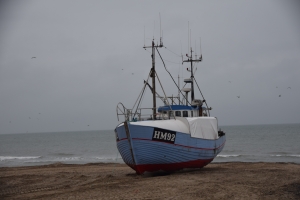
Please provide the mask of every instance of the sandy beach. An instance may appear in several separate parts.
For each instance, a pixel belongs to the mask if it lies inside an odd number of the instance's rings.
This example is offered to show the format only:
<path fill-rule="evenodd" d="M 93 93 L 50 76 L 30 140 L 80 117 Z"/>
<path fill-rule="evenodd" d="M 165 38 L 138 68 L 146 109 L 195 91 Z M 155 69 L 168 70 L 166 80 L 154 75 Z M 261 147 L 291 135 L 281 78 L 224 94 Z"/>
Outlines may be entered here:
<path fill-rule="evenodd" d="M 162 172 L 146 173 L 143 175 L 136 175 L 134 171 L 125 164 L 98 164 L 70 165 L 58 163 L 50 165 L 42 166 L 0 168 L 0 199 L 300 199 L 300 165 L 288 163 L 216 163 L 210 164 L 201 169 L 187 169 L 171 173 Z"/>

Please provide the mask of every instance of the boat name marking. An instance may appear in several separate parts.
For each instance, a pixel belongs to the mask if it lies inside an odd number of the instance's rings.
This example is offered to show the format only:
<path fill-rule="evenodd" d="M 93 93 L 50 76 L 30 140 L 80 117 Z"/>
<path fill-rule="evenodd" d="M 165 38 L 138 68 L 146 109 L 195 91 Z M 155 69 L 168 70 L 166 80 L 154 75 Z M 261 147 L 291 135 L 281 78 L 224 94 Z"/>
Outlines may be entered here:
<path fill-rule="evenodd" d="M 175 131 L 171 131 L 158 128 L 154 128 L 152 138 L 152 140 L 161 141 L 174 144 L 176 137 L 176 133 Z"/>

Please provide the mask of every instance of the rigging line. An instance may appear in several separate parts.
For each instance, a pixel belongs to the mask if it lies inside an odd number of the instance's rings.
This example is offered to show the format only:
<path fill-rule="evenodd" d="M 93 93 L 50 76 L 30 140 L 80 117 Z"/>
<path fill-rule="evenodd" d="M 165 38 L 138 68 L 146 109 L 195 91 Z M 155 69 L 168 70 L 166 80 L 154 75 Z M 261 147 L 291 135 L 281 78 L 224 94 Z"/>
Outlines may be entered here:
<path fill-rule="evenodd" d="M 139 97 L 139 102 L 137 106 L 134 114 L 132 118 L 132 120 L 135 116 L 138 110 L 138 108 L 140 104 L 143 97 L 144 92 L 146 87 L 146 83 L 145 82 L 142 92 L 140 99 Z"/>
<path fill-rule="evenodd" d="M 136 108 L 133 116 L 131 117 L 134 118 L 137 112 L 141 102 L 143 98 L 146 87 L 146 83 L 145 83 L 141 93 L 138 99 L 140 99 L 138 104 Z"/>
<path fill-rule="evenodd" d="M 186 82 L 182 88 L 183 89 L 187 83 Z"/>
<path fill-rule="evenodd" d="M 159 78 L 157 72 L 156 74 L 156 70 L 155 73 L 159 82 L 164 94 L 169 107 L 171 111 L 173 111 L 171 107 L 165 92 Z M 174 114 L 173 116 L 176 121 L 176 118 Z"/>
<path fill-rule="evenodd" d="M 176 55 L 176 56 L 181 57 L 181 55 L 179 55 L 176 53 L 172 51 L 166 47 L 164 48 L 166 49 Z"/>
<path fill-rule="evenodd" d="M 132 111 L 134 109 L 137 102 L 141 95 L 141 94 L 143 91 L 145 87 L 145 84 L 144 87 L 143 86 L 142 90 L 139 95 L 135 103 L 132 108 Z M 148 81 L 151 73 L 151 71 L 148 76 L 147 81 Z"/>
<path fill-rule="evenodd" d="M 165 61 L 176 64 L 180 64 L 182 63 L 177 63 L 172 61 L 166 60 Z"/>
<path fill-rule="evenodd" d="M 204 100 L 205 100 L 205 99 L 201 91 L 195 78 L 194 79 L 196 84 Z M 206 100 L 204 103 L 206 104 L 208 113 L 210 117 L 210 113 L 208 107 Z"/>
<path fill-rule="evenodd" d="M 163 97 L 158 94 L 159 93 L 155 91 L 156 95 L 156 98 L 158 98 L 162 99 Z M 145 82 L 149 87 L 152 92 L 152 87 L 150 86 L 148 82 L 145 81 Z"/>
<path fill-rule="evenodd" d="M 151 54 L 151 52 L 145 48 L 144 49 Z"/>
<path fill-rule="evenodd" d="M 138 97 L 131 110 L 132 110 L 136 107 L 135 106 L 140 98 L 141 98 L 141 94 L 142 94 L 145 87 L 144 85 L 139 95 L 138 96 Z"/>
<path fill-rule="evenodd" d="M 163 60 L 161 56 L 159 51 L 158 50 L 156 46 L 156 49 L 163 63 L 164 67 L 171 77 L 177 88 L 178 90 L 179 88 L 171 74 L 167 69 Z M 190 106 L 191 104 L 185 96 L 186 95 L 183 95 L 181 91 L 180 92 L 185 99 L 188 103 Z"/>
<path fill-rule="evenodd" d="M 195 63 L 193 67 L 196 68 L 194 72 L 194 77 L 195 75 L 198 67 L 198 63 L 199 62 Z"/>
<path fill-rule="evenodd" d="M 144 85 L 142 92 L 139 98 L 138 97 L 139 101 L 139 102 L 134 113 L 133 118 L 134 118 L 138 110 L 140 104 L 143 97 L 144 92 L 146 87 L 146 85 Z M 132 108 L 132 110 L 133 110 L 133 109 Z"/>

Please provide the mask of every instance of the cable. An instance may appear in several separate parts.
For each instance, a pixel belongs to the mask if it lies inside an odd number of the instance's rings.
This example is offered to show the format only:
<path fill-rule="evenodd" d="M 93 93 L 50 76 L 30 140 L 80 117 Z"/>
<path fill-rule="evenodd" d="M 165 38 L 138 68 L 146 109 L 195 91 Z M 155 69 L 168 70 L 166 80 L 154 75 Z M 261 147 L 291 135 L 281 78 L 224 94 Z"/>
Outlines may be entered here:
<path fill-rule="evenodd" d="M 159 78 L 157 73 L 155 72 L 156 75 L 162 89 L 164 94 L 169 107 L 171 111 L 173 111 L 171 107 L 165 92 Z M 174 114 L 173 116 L 176 121 L 176 118 Z"/>
<path fill-rule="evenodd" d="M 133 110 L 139 98 L 139 102 L 137 106 L 134 114 L 133 117 L 134 118 L 136 114 L 139 107 L 141 101 L 143 97 L 144 92 L 146 87 L 146 82 L 145 82 L 142 90 L 135 103 L 132 109 Z M 148 82 L 151 72 L 150 72 L 148 76 L 147 81 Z"/>
<path fill-rule="evenodd" d="M 177 63 L 172 61 L 166 60 L 168 62 L 176 64 L 180 64 L 182 63 Z"/>
<path fill-rule="evenodd" d="M 182 95 L 186 100 L 189 105 L 191 105 L 191 104 L 187 99 L 185 96 L 185 95 L 182 94 L 182 93 L 175 81 L 171 74 L 167 69 L 161 55 L 160 54 L 156 46 L 156 49 L 160 57 L 167 72 L 168 72 L 176 86 L 178 90 L 180 90 L 180 92 Z"/>
<path fill-rule="evenodd" d="M 195 78 L 194 79 L 199 90 L 202 96 L 203 100 L 205 100 L 205 99 L 201 91 Z M 206 100 L 204 103 L 206 104 L 209 116 L 210 116 L 210 114 Z"/>
<path fill-rule="evenodd" d="M 170 50 L 166 47 L 164 48 L 166 49 L 174 54 L 179 57 L 181 57 L 181 55 L 179 55 Z"/>

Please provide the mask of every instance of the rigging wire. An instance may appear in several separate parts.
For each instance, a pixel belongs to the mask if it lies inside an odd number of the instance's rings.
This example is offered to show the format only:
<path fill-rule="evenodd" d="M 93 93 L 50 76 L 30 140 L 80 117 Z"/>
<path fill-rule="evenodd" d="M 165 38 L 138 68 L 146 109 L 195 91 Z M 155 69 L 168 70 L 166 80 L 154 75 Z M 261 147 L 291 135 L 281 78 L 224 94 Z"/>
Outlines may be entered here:
<path fill-rule="evenodd" d="M 151 52 L 145 48 L 144 49 L 151 54 Z"/>
<path fill-rule="evenodd" d="M 203 100 L 205 100 L 205 99 L 200 89 L 200 87 L 199 87 L 197 82 L 195 78 L 194 79 L 196 84 L 202 96 Z M 210 117 L 210 113 L 208 107 L 206 100 L 204 103 L 206 104 L 208 113 Z"/>
<path fill-rule="evenodd" d="M 172 61 L 166 60 L 165 61 L 176 64 L 180 64 L 182 63 L 177 63 Z"/>
<path fill-rule="evenodd" d="M 155 72 L 156 75 L 162 89 L 165 96 L 165 98 L 167 102 L 170 109 L 171 111 L 172 109 L 169 102 L 165 92 L 159 78 L 157 73 Z M 173 116 L 176 121 L 176 118 L 174 114 Z"/>
<path fill-rule="evenodd" d="M 177 56 L 177 57 L 181 57 L 181 55 L 179 55 L 176 53 L 172 51 L 166 47 L 164 48 L 166 49 Z"/>
<path fill-rule="evenodd" d="M 181 91 L 175 81 L 171 74 L 167 69 L 165 65 L 164 60 L 163 60 L 161 55 L 157 48 L 156 49 L 163 63 L 164 67 L 171 77 L 176 86 L 180 91 L 180 92 L 185 99 L 188 104 L 191 105 L 191 104 L 185 96 L 186 95 L 183 95 Z"/>
<path fill-rule="evenodd" d="M 133 116 L 133 118 L 136 114 L 142 98 L 145 90 L 146 84 L 145 82 L 141 92 L 140 93 L 132 109 L 133 110 L 134 109 L 136 104 L 138 101 L 139 99 L 139 102 L 136 108 L 136 110 Z M 147 81 L 148 82 L 151 72 L 150 72 L 148 76 Z"/>
<path fill-rule="evenodd" d="M 146 87 L 146 85 L 145 83 L 141 93 L 140 94 L 137 100 L 139 99 L 139 102 L 137 106 L 134 114 L 132 118 L 133 119 L 134 118 L 136 114 L 140 104 L 143 97 L 144 92 Z"/>
<path fill-rule="evenodd" d="M 137 102 L 138 102 L 139 98 L 141 98 L 141 94 L 142 94 L 145 87 L 145 85 L 144 85 L 139 95 L 138 96 L 138 97 L 132 108 L 132 111 L 134 109 Z"/>
<path fill-rule="evenodd" d="M 198 66 L 198 63 L 196 63 L 192 66 L 195 68 L 196 68 L 193 73 L 194 73 L 194 76 L 196 74 Z"/>

